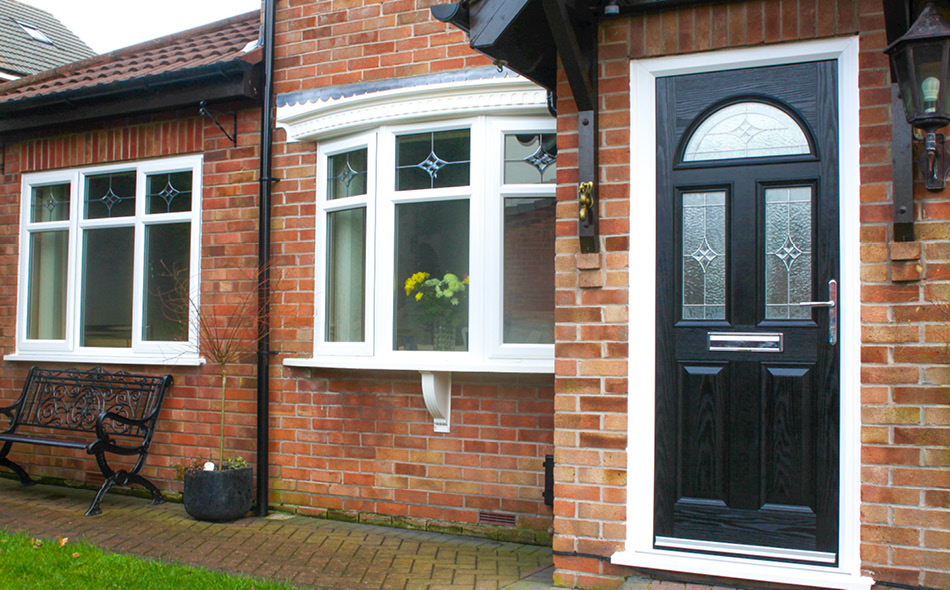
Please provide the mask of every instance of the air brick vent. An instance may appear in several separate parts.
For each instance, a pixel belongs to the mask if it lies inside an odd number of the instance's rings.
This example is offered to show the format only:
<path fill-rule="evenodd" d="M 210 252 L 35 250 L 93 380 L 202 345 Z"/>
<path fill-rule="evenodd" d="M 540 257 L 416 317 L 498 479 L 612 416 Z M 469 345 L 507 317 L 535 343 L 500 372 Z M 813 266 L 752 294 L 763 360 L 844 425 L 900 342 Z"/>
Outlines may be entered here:
<path fill-rule="evenodd" d="M 516 515 L 488 512 L 479 512 L 478 519 L 479 524 L 498 526 L 514 527 L 516 524 Z"/>

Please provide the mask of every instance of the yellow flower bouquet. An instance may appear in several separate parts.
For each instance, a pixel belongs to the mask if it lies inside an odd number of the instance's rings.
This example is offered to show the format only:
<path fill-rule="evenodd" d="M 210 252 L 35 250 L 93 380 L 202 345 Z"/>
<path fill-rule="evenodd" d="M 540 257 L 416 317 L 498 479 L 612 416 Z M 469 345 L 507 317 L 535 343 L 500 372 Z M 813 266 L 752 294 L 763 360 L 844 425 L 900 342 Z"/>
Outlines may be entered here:
<path fill-rule="evenodd" d="M 461 279 L 455 274 L 447 273 L 441 279 L 433 277 L 428 273 L 420 271 L 407 278 L 404 284 L 406 296 L 413 298 L 421 308 L 425 316 L 432 322 L 433 332 L 433 347 L 437 350 L 451 350 L 455 347 L 456 329 L 460 324 L 467 310 L 467 288 L 469 281 L 467 276 Z"/>

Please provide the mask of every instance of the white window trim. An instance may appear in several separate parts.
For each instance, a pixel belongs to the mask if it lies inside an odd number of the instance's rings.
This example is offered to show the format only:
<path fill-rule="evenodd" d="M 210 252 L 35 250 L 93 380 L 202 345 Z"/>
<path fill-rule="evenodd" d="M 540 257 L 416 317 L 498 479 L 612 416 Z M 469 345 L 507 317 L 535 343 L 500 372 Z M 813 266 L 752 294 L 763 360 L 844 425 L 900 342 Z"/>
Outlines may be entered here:
<path fill-rule="evenodd" d="M 197 303 L 200 290 L 200 231 L 203 157 L 198 154 L 138 162 L 131 162 L 26 174 L 22 175 L 17 306 L 16 353 L 3 356 L 8 361 L 98 363 L 195 366 L 205 362 L 198 355 L 196 318 L 189 317 L 189 342 L 143 342 L 140 331 L 143 311 L 144 257 L 144 228 L 150 225 L 187 221 L 191 223 L 190 298 Z M 133 263 L 132 348 L 98 347 L 83 347 L 78 344 L 78 321 L 80 316 L 81 238 L 83 228 L 135 226 Z M 26 338 L 30 259 L 30 236 L 32 232 L 56 228 L 66 229 L 68 233 L 66 332 L 64 341 L 32 340 Z M 133 221 L 128 218 L 83 220 L 80 190 L 86 176 L 99 174 L 136 171 L 136 208 Z M 145 215 L 146 175 L 152 173 L 192 170 L 192 212 L 186 212 Z M 36 223 L 30 222 L 32 187 L 70 182 L 70 213 L 68 221 Z"/>
<path fill-rule="evenodd" d="M 630 290 L 629 309 L 642 311 L 630 314 L 629 332 L 639 337 L 631 346 L 628 374 L 631 390 L 628 396 L 628 473 L 650 474 L 627 484 L 626 548 L 612 555 L 612 563 L 626 566 L 846 590 L 867 590 L 874 582 L 860 573 L 860 415 L 859 178 L 858 89 L 858 37 L 843 38 L 643 60 L 631 62 L 631 138 L 631 178 L 639 179 L 629 192 L 638 215 L 631 218 L 630 251 L 639 253 L 631 262 L 630 276 L 638 276 L 644 288 Z M 841 292 L 841 391 L 839 523 L 839 566 L 833 567 L 779 563 L 740 557 L 714 556 L 653 548 L 655 413 L 655 328 L 656 176 L 656 120 L 655 85 L 657 77 L 811 61 L 836 60 L 838 64 Z"/>
<path fill-rule="evenodd" d="M 502 344 L 502 311 L 503 209 L 505 196 L 537 196 L 555 198 L 556 185 L 502 185 L 504 133 L 517 132 L 554 133 L 554 121 L 547 117 L 476 117 L 419 124 L 382 127 L 373 132 L 321 145 L 318 150 L 316 247 L 314 353 L 310 359 L 284 359 L 286 366 L 429 371 L 447 372 L 462 371 L 550 374 L 554 372 L 554 344 Z M 470 185 L 433 190 L 389 192 L 376 196 L 368 178 L 366 278 L 366 343 L 325 342 L 326 313 L 325 306 L 326 263 L 323 259 L 327 239 L 326 212 L 345 207 L 323 197 L 327 179 L 326 161 L 328 156 L 365 146 L 373 147 L 373 136 L 381 154 L 393 154 L 396 135 L 456 129 L 472 128 L 472 164 Z M 470 208 L 469 277 L 469 325 L 481 328 L 469 330 L 469 350 L 448 352 L 393 350 L 393 298 L 383 293 L 395 272 L 393 256 L 386 254 L 385 244 L 394 244 L 395 205 L 400 204 L 467 198 Z M 383 162 L 374 166 L 377 157 L 370 155 L 369 170 L 375 170 L 377 187 L 395 186 L 394 162 Z M 361 198 L 355 197 L 341 200 L 356 204 Z"/>

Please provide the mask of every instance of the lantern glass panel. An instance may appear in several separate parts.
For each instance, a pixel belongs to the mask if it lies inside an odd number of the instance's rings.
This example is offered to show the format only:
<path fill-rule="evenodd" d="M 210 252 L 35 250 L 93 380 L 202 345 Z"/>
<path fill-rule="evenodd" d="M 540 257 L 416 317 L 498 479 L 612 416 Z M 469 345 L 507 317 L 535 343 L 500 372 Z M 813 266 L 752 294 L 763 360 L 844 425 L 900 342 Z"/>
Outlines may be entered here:
<path fill-rule="evenodd" d="M 918 118 L 917 124 L 924 128 L 935 125 L 941 126 L 946 123 L 948 111 L 945 72 L 943 65 L 945 57 L 945 44 L 939 41 L 919 44 L 912 49 L 913 61 L 916 74 L 914 78 L 918 87 L 913 90 L 919 97 L 919 110 L 915 113 Z M 942 120 L 941 122 L 927 123 L 933 119 Z"/>
<path fill-rule="evenodd" d="M 904 103 L 906 113 L 906 117 L 909 121 L 916 117 L 920 110 L 918 104 L 915 100 L 919 93 L 914 91 L 916 85 L 912 76 L 911 59 L 912 56 L 907 45 L 904 45 L 894 51 L 891 56 L 896 78 L 900 88 L 900 93 Z"/>

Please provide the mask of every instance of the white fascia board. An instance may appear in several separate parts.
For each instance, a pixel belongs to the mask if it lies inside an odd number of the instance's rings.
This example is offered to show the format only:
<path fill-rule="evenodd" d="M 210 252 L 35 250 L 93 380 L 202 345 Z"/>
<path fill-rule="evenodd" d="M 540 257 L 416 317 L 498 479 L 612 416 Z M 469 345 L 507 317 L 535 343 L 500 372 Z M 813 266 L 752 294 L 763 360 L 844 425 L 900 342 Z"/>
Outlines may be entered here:
<path fill-rule="evenodd" d="M 519 77 L 449 82 L 394 89 L 281 107 L 277 108 L 277 126 L 284 129 L 290 141 L 316 141 L 383 126 L 482 115 L 547 115 L 547 91 L 524 78 Z"/>

